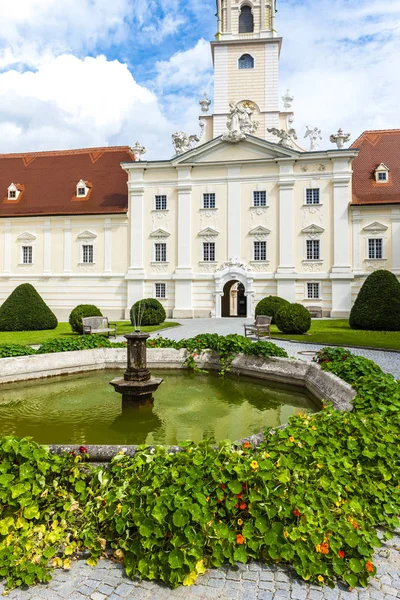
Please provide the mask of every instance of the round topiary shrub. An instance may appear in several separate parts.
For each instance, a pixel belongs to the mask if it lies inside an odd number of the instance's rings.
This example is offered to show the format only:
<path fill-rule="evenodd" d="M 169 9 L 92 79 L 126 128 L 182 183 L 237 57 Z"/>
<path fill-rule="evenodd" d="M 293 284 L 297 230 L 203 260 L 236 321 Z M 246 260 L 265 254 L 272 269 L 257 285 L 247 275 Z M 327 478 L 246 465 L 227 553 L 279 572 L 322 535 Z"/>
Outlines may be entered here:
<path fill-rule="evenodd" d="M 400 283 L 394 274 L 386 270 L 378 270 L 369 275 L 361 288 L 351 311 L 349 322 L 351 328 L 356 329 L 384 331 L 400 331 Z"/>
<path fill-rule="evenodd" d="M 272 317 L 272 323 L 276 323 L 275 318 L 276 313 L 281 307 L 286 306 L 290 304 L 286 299 L 276 296 L 270 296 L 261 300 L 257 305 L 255 311 L 255 316 L 263 315 Z"/>
<path fill-rule="evenodd" d="M 164 308 L 160 302 L 157 299 L 149 298 L 137 302 L 133 305 L 130 311 L 130 317 L 132 325 L 137 326 L 143 325 L 144 326 L 158 325 L 166 320 L 166 313 Z"/>
<path fill-rule="evenodd" d="M 81 335 L 83 334 L 83 330 L 82 319 L 88 317 L 102 316 L 101 312 L 96 306 L 88 304 L 82 304 L 74 308 L 71 313 L 69 317 L 69 323 L 73 331 Z"/>
<path fill-rule="evenodd" d="M 276 324 L 281 332 L 289 334 L 304 334 L 310 329 L 311 323 L 311 317 L 309 311 L 302 305 L 295 303 L 293 304 L 289 304 L 280 308 L 275 315 Z"/>
<path fill-rule="evenodd" d="M 0 308 L 0 331 L 29 331 L 48 330 L 55 329 L 58 324 L 57 318 L 44 301 L 34 287 L 30 284 L 26 283 L 19 286 L 13 291 Z"/>

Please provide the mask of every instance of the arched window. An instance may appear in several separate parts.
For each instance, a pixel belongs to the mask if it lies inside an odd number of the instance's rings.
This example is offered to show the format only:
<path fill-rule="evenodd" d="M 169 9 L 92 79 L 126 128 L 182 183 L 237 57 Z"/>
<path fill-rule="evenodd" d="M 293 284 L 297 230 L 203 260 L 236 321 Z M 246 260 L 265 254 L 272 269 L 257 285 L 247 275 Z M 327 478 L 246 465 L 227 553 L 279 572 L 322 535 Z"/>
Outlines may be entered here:
<path fill-rule="evenodd" d="M 239 59 L 238 63 L 239 69 L 253 69 L 254 67 L 254 58 L 249 54 L 243 54 Z"/>
<path fill-rule="evenodd" d="M 249 6 L 243 6 L 239 18 L 239 33 L 252 33 L 254 30 L 254 20 L 251 7 Z"/>

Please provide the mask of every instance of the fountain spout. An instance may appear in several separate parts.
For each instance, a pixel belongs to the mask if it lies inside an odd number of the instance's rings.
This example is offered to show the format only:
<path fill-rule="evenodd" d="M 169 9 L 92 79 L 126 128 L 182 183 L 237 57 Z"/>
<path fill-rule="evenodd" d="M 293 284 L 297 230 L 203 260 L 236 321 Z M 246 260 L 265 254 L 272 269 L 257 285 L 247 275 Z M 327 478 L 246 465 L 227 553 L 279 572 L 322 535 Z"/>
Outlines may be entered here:
<path fill-rule="evenodd" d="M 147 353 L 146 342 L 150 335 L 136 330 L 135 332 L 124 336 L 127 340 L 127 368 L 123 379 L 114 379 L 110 383 L 118 393 L 122 394 L 123 404 L 130 404 L 134 403 L 141 404 L 153 401 L 153 394 L 162 382 L 162 378 L 153 378 L 147 367 Z"/>

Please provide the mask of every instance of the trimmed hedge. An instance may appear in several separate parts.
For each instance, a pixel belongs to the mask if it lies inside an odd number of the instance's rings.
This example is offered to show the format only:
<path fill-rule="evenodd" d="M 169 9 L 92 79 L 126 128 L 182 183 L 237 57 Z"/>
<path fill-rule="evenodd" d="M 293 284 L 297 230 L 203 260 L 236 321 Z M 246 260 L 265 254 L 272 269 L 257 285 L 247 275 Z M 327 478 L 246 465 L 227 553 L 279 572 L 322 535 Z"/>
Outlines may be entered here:
<path fill-rule="evenodd" d="M 34 287 L 30 283 L 19 285 L 5 301 L 0 308 L 0 331 L 28 331 L 51 330 L 56 328 L 58 324 L 57 318 L 44 301 Z"/>
<path fill-rule="evenodd" d="M 100 316 L 102 316 L 101 310 L 94 305 L 86 304 L 82 304 L 74 308 L 69 317 L 69 323 L 73 331 L 81 335 L 83 334 L 82 318 Z"/>
<path fill-rule="evenodd" d="M 368 276 L 363 285 L 351 310 L 349 322 L 351 328 L 358 329 L 376 331 L 400 331 L 400 283 L 394 274 L 386 270 L 378 270 Z"/>
<path fill-rule="evenodd" d="M 132 325 L 136 326 L 149 326 L 158 325 L 165 321 L 166 317 L 166 313 L 164 308 L 158 300 L 153 298 L 147 298 L 149 299 L 144 299 L 137 302 L 133 305 L 130 311 L 130 317 Z"/>
<path fill-rule="evenodd" d="M 276 313 L 279 309 L 285 306 L 289 306 L 291 304 L 287 300 L 278 296 L 269 296 L 261 300 L 257 305 L 255 311 L 255 316 L 263 315 L 272 317 L 272 324 L 276 323 L 275 319 Z"/>
<path fill-rule="evenodd" d="M 277 312 L 275 316 L 276 325 L 281 332 L 287 334 L 304 334 L 310 329 L 311 323 L 311 317 L 309 311 L 302 305 L 294 303 L 295 304 L 289 304 L 280 308 Z"/>

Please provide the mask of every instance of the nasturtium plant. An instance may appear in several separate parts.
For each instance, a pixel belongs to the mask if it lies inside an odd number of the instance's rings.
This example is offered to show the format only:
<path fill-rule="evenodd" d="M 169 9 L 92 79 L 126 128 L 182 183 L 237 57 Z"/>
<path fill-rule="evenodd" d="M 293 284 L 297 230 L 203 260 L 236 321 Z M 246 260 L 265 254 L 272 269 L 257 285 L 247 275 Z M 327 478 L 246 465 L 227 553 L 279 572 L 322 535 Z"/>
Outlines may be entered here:
<path fill-rule="evenodd" d="M 247 441 L 238 446 L 224 440 L 216 446 L 206 440 L 198 444 L 184 442 L 180 452 L 172 454 L 164 447 L 149 448 L 141 445 L 133 458 L 118 453 L 107 468 L 89 466 L 84 446 L 76 453 L 58 456 L 29 439 L 0 438 L 0 578 L 5 578 L 7 588 L 49 581 L 52 567 L 68 569 L 78 550 L 89 549 L 91 565 L 111 551 L 115 560 L 123 563 L 127 575 L 162 581 L 172 587 L 192 585 L 206 569 L 256 559 L 268 564 L 289 563 L 303 580 L 331 586 L 339 579 L 349 587 L 367 586 L 369 577 L 376 573 L 373 558 L 374 549 L 380 546 L 378 526 L 388 538 L 399 525 L 400 503 L 400 437 L 399 385 L 392 376 L 385 374 L 342 349 L 323 349 L 316 358 L 322 366 L 331 365 L 329 371 L 343 374 L 357 391 L 353 412 L 338 412 L 328 405 L 318 414 L 302 414 L 292 417 L 287 428 L 266 432 L 262 443 L 256 447 Z M 183 342 L 191 353 L 211 347 L 227 357 L 234 351 L 251 352 L 241 335 L 221 339 L 211 334 Z M 263 355 L 274 350 L 267 342 L 252 345 Z M 353 381 L 345 364 L 350 361 L 359 375 Z M 154 343 L 161 347 L 169 341 L 158 339 Z"/>

